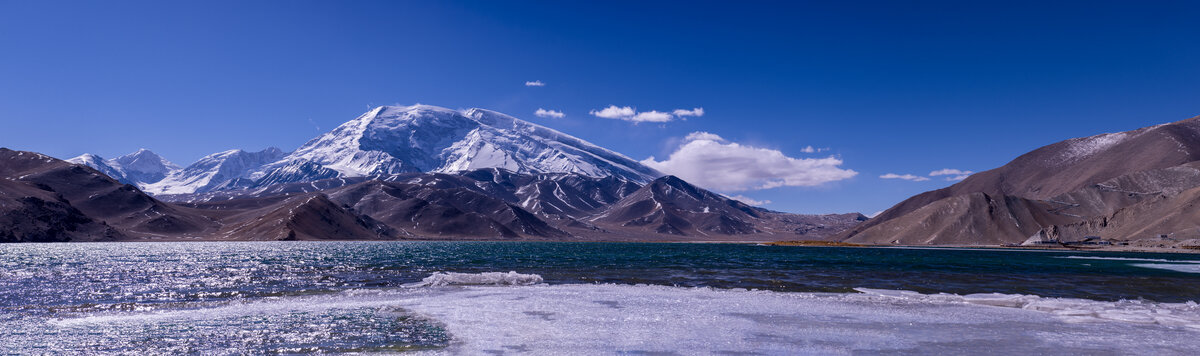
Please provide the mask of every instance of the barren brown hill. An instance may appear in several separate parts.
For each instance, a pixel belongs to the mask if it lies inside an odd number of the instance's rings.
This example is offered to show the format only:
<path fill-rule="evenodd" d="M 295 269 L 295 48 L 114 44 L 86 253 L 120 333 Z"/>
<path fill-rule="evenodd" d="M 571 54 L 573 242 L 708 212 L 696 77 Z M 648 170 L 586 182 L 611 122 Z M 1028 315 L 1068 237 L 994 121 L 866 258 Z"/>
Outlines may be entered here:
<path fill-rule="evenodd" d="M 1165 190 L 1178 192 L 1193 187 L 1198 179 L 1188 178 L 1189 163 L 1200 160 L 1200 117 L 1125 132 L 1105 134 L 1068 140 L 1049 145 L 1020 156 L 1002 167 L 972 175 L 958 184 L 912 197 L 839 236 L 845 241 L 863 243 L 984 244 L 1020 242 L 1043 228 L 1080 222 L 1099 215 L 1110 214 L 1144 199 L 1147 194 Z"/>
<path fill-rule="evenodd" d="M 218 224 L 199 212 L 161 202 L 142 193 L 132 186 L 121 183 L 89 167 L 73 164 L 37 153 L 11 150 L 0 148 L 0 178 L 6 181 L 0 188 L 0 195 L 7 198 L 6 206 L 19 206 L 19 208 L 6 208 L 5 219 L 12 222 L 0 222 L 0 235 L 12 236 L 15 240 L 76 241 L 85 240 L 89 241 L 134 238 L 161 235 L 202 234 L 216 230 Z"/>

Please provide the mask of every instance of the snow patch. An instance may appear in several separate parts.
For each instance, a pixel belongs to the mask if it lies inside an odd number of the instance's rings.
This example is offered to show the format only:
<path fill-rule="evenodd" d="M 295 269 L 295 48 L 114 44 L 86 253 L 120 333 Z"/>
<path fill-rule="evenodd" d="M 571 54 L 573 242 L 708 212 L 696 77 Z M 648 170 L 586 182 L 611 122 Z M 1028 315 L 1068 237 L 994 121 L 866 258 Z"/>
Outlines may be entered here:
<path fill-rule="evenodd" d="M 1119 133 L 1111 133 L 1082 138 L 1067 140 L 1068 146 L 1056 159 L 1060 161 L 1071 162 L 1079 160 L 1096 154 L 1120 143 L 1129 138 L 1129 134 L 1124 132 Z"/>

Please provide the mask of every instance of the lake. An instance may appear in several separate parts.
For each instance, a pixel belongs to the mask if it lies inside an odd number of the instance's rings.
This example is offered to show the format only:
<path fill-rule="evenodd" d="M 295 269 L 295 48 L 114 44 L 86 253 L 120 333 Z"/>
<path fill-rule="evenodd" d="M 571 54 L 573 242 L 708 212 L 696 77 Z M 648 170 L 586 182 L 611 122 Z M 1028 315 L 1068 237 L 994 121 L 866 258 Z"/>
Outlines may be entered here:
<path fill-rule="evenodd" d="M 0 244 L 0 353 L 200 353 L 204 354 L 376 352 L 534 354 L 590 353 L 676 354 L 1072 353 L 1196 354 L 1200 346 L 1200 255 L 1006 250 L 801 247 L 724 244 L 556 243 L 524 242 L 181 242 L 151 243 Z"/>

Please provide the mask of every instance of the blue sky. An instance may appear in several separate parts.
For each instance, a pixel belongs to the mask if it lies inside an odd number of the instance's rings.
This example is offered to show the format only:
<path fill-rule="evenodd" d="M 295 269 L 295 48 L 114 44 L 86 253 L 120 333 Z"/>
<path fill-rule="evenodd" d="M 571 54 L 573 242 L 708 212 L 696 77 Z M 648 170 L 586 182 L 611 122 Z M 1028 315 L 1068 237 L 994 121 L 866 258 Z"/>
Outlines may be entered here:
<path fill-rule="evenodd" d="M 920 182 L 879 177 L 889 173 L 922 176 L 944 168 L 979 171 L 999 166 L 1026 151 L 1067 138 L 1131 129 L 1200 115 L 1200 25 L 1195 2 L 849 2 L 521 2 L 281 1 L 79 2 L 0 0 L 0 146 L 41 152 L 65 159 L 88 151 L 110 158 L 146 147 L 183 166 L 207 154 L 232 148 L 257 149 L 274 146 L 289 150 L 376 105 L 421 103 L 455 108 L 486 107 L 555 128 L 639 159 L 667 160 L 696 131 L 720 136 L 715 145 L 735 145 L 796 160 L 789 174 L 807 167 L 855 171 L 815 185 L 810 181 L 764 189 L 753 179 L 726 193 L 772 202 L 764 206 L 783 211 L 815 213 L 882 210 L 913 194 L 951 184 L 944 175 Z M 635 108 L 640 112 L 703 108 L 704 116 L 658 123 L 603 119 L 588 113 L 612 105 Z M 544 118 L 533 115 L 539 107 L 563 112 L 564 118 Z M 842 161 L 837 166 L 813 163 L 830 157 Z M 542 81 L 545 87 L 525 86 L 525 81 Z M 808 146 L 829 150 L 806 153 Z"/>

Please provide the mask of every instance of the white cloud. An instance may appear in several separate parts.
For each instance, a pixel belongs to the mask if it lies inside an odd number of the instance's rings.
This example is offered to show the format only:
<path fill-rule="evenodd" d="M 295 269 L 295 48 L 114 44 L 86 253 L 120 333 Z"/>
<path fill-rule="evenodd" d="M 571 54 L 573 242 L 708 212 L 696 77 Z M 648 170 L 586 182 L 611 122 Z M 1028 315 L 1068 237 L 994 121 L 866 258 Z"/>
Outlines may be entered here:
<path fill-rule="evenodd" d="M 966 178 L 975 172 L 966 170 L 952 169 L 947 168 L 943 169 L 934 171 L 929 174 L 931 176 L 951 176 L 946 178 L 947 181 L 960 181 Z"/>
<path fill-rule="evenodd" d="M 652 156 L 641 162 L 664 173 L 674 175 L 703 187 L 720 191 L 740 191 L 788 186 L 815 186 L 854 177 L 858 172 L 838 167 L 844 164 L 842 160 L 832 156 L 825 158 L 791 158 L 778 150 L 741 145 L 737 143 L 729 142 L 714 134 L 703 132 L 693 132 L 666 160 L 658 161 Z"/>
<path fill-rule="evenodd" d="M 882 211 L 877 211 L 871 214 L 867 215 L 868 218 L 873 218 L 883 213 L 884 211 L 880 210 Z"/>
<path fill-rule="evenodd" d="M 535 80 L 537 81 L 527 81 L 525 82 L 525 86 L 536 87 L 542 87 L 546 84 L 539 80 Z"/>
<path fill-rule="evenodd" d="M 629 121 L 642 122 L 668 122 L 673 120 L 673 116 L 669 113 L 654 111 L 647 112 L 641 112 L 629 119 Z"/>
<path fill-rule="evenodd" d="M 540 108 L 535 111 L 535 115 L 539 117 L 548 118 L 561 118 L 566 117 L 564 113 L 560 111 L 550 110 Z"/>
<path fill-rule="evenodd" d="M 730 195 L 732 196 L 725 196 L 730 199 L 739 201 L 748 205 L 757 206 L 761 206 L 766 205 L 772 202 L 769 200 L 757 200 L 741 195 Z"/>
<path fill-rule="evenodd" d="M 704 109 L 699 107 L 691 110 L 677 109 L 673 111 L 673 115 L 680 117 L 685 117 L 690 116 L 699 117 L 704 115 Z"/>
<path fill-rule="evenodd" d="M 635 110 L 631 107 L 627 106 L 623 107 L 618 107 L 614 105 L 610 105 L 610 106 L 601 110 L 591 110 L 589 114 L 602 118 L 613 119 L 619 119 L 626 120 L 632 117 L 636 114 Z"/>
<path fill-rule="evenodd" d="M 888 174 L 881 175 L 880 178 L 885 179 L 899 179 L 912 181 L 917 182 L 930 180 L 930 178 L 908 174 L 903 174 L 903 175 L 892 173 L 886 173 Z"/>
<path fill-rule="evenodd" d="M 828 151 L 831 149 L 829 148 L 816 148 L 810 145 L 801 149 L 800 152 L 807 153 L 816 153 Z"/>
<path fill-rule="evenodd" d="M 656 111 L 655 110 L 639 112 L 634 108 L 629 106 L 619 107 L 615 105 L 611 105 L 603 109 L 588 111 L 591 115 L 602 118 L 622 120 L 634 122 L 653 122 L 658 123 L 669 122 L 683 116 L 699 116 L 703 114 L 703 108 L 698 108 L 690 111 L 686 110 L 677 110 L 673 113 Z M 686 113 L 686 115 L 680 115 L 680 111 Z"/>

